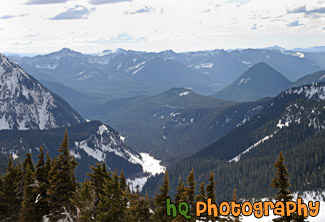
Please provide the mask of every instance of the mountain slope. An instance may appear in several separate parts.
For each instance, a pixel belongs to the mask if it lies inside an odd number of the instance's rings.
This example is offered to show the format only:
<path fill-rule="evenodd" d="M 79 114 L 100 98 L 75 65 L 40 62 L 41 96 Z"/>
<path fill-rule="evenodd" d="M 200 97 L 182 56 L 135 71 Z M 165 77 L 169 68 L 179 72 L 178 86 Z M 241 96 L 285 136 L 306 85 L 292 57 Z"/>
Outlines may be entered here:
<path fill-rule="evenodd" d="M 235 81 L 221 91 L 213 95 L 213 97 L 229 100 L 238 101 L 253 101 L 265 97 L 275 96 L 276 95 L 283 90 L 290 87 L 291 83 L 282 75 L 274 69 L 265 63 L 258 63 L 250 68 L 244 73 Z"/>
<path fill-rule="evenodd" d="M 226 135 L 185 160 L 171 166 L 167 169 L 171 180 L 171 186 L 176 187 L 179 176 L 187 174 L 193 167 L 197 176 L 197 182 L 207 181 L 210 171 L 215 172 L 217 182 L 217 194 L 219 200 L 230 198 L 234 187 L 238 190 L 242 197 L 246 198 L 272 196 L 275 191 L 270 188 L 269 184 L 275 172 L 273 165 L 280 151 L 283 149 L 289 171 L 292 185 L 292 191 L 300 191 L 324 189 L 325 155 L 325 114 L 324 110 L 325 104 L 325 84 L 317 84 L 298 87 L 282 92 L 265 107 L 261 113 L 252 118 L 244 124 L 232 130 Z M 153 182 L 158 178 L 153 178 L 151 183 L 147 185 L 148 191 L 156 186 Z"/>
<path fill-rule="evenodd" d="M 173 60 L 165 59 L 154 59 L 145 63 L 132 72 L 132 73 L 136 79 L 140 79 L 151 82 L 164 85 L 171 86 L 182 86 L 189 85 L 198 84 L 208 77 L 200 75 L 200 73 L 185 66 L 183 64 Z"/>
<path fill-rule="evenodd" d="M 22 130 L 33 129 L 46 129 L 60 127 L 64 127 L 84 122 L 84 119 L 62 99 L 45 88 L 35 79 L 29 75 L 17 65 L 0 53 L 0 129 L 18 129 Z"/>
<path fill-rule="evenodd" d="M 135 97 L 110 101 L 101 107 L 97 115 L 93 117 L 109 123 L 126 137 L 126 143 L 138 151 L 148 152 L 164 160 L 171 162 L 190 155 L 200 148 L 212 142 L 246 121 L 253 116 L 259 113 L 268 102 L 268 99 L 263 100 L 250 103 L 237 104 L 233 102 L 225 101 L 204 96 L 197 94 L 191 90 L 182 88 L 173 88 L 155 96 L 139 97 Z"/>
<path fill-rule="evenodd" d="M 93 121 L 91 122 L 75 125 L 67 128 L 69 139 L 69 145 L 70 153 L 75 156 L 79 164 L 77 168 L 76 174 L 79 181 L 83 181 L 90 166 L 96 163 L 105 161 L 108 168 L 112 170 L 118 169 L 120 171 L 122 168 L 127 177 L 144 172 L 143 171 L 142 166 L 142 156 L 124 144 L 117 132 L 108 126 L 98 121 Z M 58 155 L 58 149 L 64 134 L 65 128 L 56 128 L 58 129 L 40 130 L 12 131 L 6 130 L 0 131 L 0 138 L 1 156 L 7 156 L 12 155 L 14 159 L 24 159 L 27 152 L 31 152 L 34 160 L 37 160 L 39 146 L 43 146 L 46 151 L 48 151 L 51 157 Z"/>
<path fill-rule="evenodd" d="M 323 70 L 316 72 L 305 76 L 298 80 L 293 84 L 293 87 L 296 87 L 309 84 L 316 83 L 325 82 L 325 71 Z"/>
<path fill-rule="evenodd" d="M 76 110 L 84 117 L 88 117 L 91 112 L 91 110 L 95 110 L 99 105 L 100 104 L 107 101 L 108 100 L 112 98 L 108 97 L 104 97 L 88 94 L 83 93 L 59 83 L 44 80 L 40 80 L 40 83 L 48 89 L 63 98 Z"/>

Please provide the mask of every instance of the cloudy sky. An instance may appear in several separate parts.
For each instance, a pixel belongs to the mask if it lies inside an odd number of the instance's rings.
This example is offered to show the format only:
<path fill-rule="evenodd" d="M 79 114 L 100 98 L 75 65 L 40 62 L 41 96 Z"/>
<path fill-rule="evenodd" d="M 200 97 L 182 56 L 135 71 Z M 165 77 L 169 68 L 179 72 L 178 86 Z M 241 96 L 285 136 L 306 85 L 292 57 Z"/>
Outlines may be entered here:
<path fill-rule="evenodd" d="M 0 1 L 0 52 L 39 53 L 45 53 L 55 51 L 65 47 L 78 51 L 89 53 L 98 52 L 103 50 L 120 48 L 151 51 L 158 51 L 170 49 L 178 52 L 183 51 L 191 51 L 221 48 L 227 49 L 240 48 L 257 48 L 278 45 L 288 48 L 307 47 L 318 45 L 325 45 L 325 0 L 184 0 L 11 0 Z"/>

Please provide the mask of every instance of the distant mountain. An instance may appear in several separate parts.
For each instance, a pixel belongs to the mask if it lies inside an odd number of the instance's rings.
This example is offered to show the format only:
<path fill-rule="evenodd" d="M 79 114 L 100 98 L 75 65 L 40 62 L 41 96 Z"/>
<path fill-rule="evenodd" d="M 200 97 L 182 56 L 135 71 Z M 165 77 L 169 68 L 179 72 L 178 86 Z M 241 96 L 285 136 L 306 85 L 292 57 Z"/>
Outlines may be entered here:
<path fill-rule="evenodd" d="M 257 100 L 264 97 L 270 97 L 276 95 L 285 89 L 289 88 L 291 85 L 290 81 L 272 67 L 263 62 L 255 65 L 250 68 L 231 84 L 219 92 L 213 95 L 213 97 L 229 100 L 238 101 L 242 102 L 245 101 L 252 101 Z"/>
<path fill-rule="evenodd" d="M 284 151 L 285 161 L 290 175 L 291 191 L 324 190 L 325 179 L 323 175 L 325 168 L 325 114 L 324 110 L 325 102 L 325 83 L 302 86 L 284 91 L 272 100 L 261 112 L 213 143 L 207 146 L 190 157 L 168 167 L 170 181 L 173 188 L 177 186 L 179 177 L 185 178 L 191 169 L 195 170 L 197 184 L 208 179 L 211 170 L 216 174 L 216 192 L 218 201 L 226 200 L 232 198 L 232 192 L 235 187 L 242 198 L 258 198 L 274 196 L 275 190 L 268 186 L 275 173 L 274 164 L 280 151 Z M 162 179 L 158 177 L 151 179 L 144 189 L 148 189 L 150 193 L 154 192 L 157 182 Z"/>
<path fill-rule="evenodd" d="M 161 59 L 157 58 L 144 63 L 137 68 L 137 69 L 132 72 L 134 78 L 163 85 L 172 86 L 177 86 L 179 87 L 188 85 L 189 86 L 196 84 L 200 84 L 202 82 L 207 81 L 208 77 L 203 75 L 195 70 L 191 69 L 179 62 L 174 60 L 166 59 Z"/>
<path fill-rule="evenodd" d="M 91 117 L 109 123 L 126 137 L 126 143 L 138 151 L 149 152 L 155 156 L 167 161 L 172 162 L 184 157 L 188 156 L 209 143 L 224 135 L 232 129 L 244 123 L 253 116 L 259 113 L 268 102 L 268 99 L 249 103 L 236 104 L 236 103 L 213 98 L 200 95 L 189 89 L 181 88 L 174 88 L 154 96 L 144 96 L 111 100 L 98 109 L 97 115 Z"/>
<path fill-rule="evenodd" d="M 316 72 L 305 76 L 298 80 L 293 84 L 293 87 L 295 87 L 310 84 L 314 83 L 318 83 L 325 82 L 325 70 L 321 70 L 321 71 Z"/>
<path fill-rule="evenodd" d="M 288 79 L 291 81 L 295 81 L 303 76 L 307 73 L 315 72 L 321 69 L 322 65 L 318 64 L 322 61 L 316 59 L 317 55 L 314 57 L 307 56 L 306 53 L 286 50 L 262 49 L 244 49 L 240 50 L 236 50 L 228 52 L 223 50 L 217 50 L 201 52 L 195 52 L 181 53 L 175 58 L 190 67 L 195 67 L 204 74 L 211 76 L 215 82 L 217 80 L 225 84 L 229 84 L 239 77 L 243 72 L 257 63 L 264 62 L 273 67 L 281 73 Z"/>
<path fill-rule="evenodd" d="M 296 48 L 291 51 L 295 51 L 310 52 L 325 52 L 325 46 L 313 46 L 315 47 L 305 48 Z"/>
<path fill-rule="evenodd" d="M 66 100 L 73 108 L 79 112 L 82 116 L 87 117 L 91 114 L 91 110 L 96 110 L 97 107 L 101 104 L 112 98 L 108 97 L 104 97 L 88 94 L 83 93 L 59 83 L 44 80 L 40 80 L 40 83 L 48 89 Z"/>
<path fill-rule="evenodd" d="M 206 95 L 210 95 L 220 90 L 230 83 L 237 79 L 247 69 L 260 62 L 265 62 L 273 67 L 291 81 L 295 81 L 305 75 L 305 73 L 312 73 L 321 69 L 324 64 L 322 57 L 317 54 L 309 55 L 309 53 L 291 51 L 268 49 L 246 49 L 230 51 L 220 50 L 216 50 L 180 53 L 176 53 L 170 50 L 157 53 L 136 51 L 119 49 L 115 51 L 106 50 L 98 54 L 84 54 L 65 48 L 62 50 L 45 55 L 30 57 L 11 56 L 10 58 L 21 66 L 28 72 L 38 79 L 60 83 L 84 93 L 95 94 L 102 97 L 119 98 L 124 98 L 142 95 L 153 95 L 164 91 L 173 87 L 190 87 L 198 93 Z"/>
<path fill-rule="evenodd" d="M 83 181 L 85 179 L 86 173 L 90 171 L 90 166 L 96 163 L 105 161 L 107 166 L 111 170 L 115 170 L 116 167 L 119 171 L 123 169 L 127 177 L 129 177 L 135 174 L 143 173 L 142 163 L 143 163 L 141 155 L 134 151 L 123 143 L 118 133 L 107 125 L 105 125 L 98 121 L 93 121 L 68 127 L 69 145 L 70 153 L 75 156 L 79 164 L 76 171 L 76 174 L 79 181 Z M 27 152 L 31 152 L 34 160 L 37 160 L 39 146 L 43 146 L 46 151 L 48 151 L 51 157 L 58 155 L 58 149 L 63 138 L 65 128 L 58 128 L 56 129 L 44 130 L 8 131 L 0 130 L 0 138 L 1 156 L 7 156 L 11 155 L 14 159 L 23 160 Z"/>
<path fill-rule="evenodd" d="M 60 97 L 43 87 L 38 81 L 28 74 L 16 64 L 12 62 L 2 54 L 0 54 L 0 129 L 17 129 L 21 130 L 36 129 L 48 129 L 52 128 L 65 127 L 81 123 L 86 121 Z"/>

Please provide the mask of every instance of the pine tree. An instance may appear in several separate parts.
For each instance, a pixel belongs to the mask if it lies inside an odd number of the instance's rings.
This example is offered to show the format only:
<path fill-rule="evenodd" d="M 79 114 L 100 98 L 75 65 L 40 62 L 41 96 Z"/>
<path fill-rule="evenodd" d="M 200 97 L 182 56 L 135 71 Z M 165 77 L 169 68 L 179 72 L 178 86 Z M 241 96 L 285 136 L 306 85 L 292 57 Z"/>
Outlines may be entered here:
<path fill-rule="evenodd" d="M 95 216 L 96 211 L 95 208 L 96 196 L 95 191 L 91 185 L 91 183 L 89 180 L 85 180 L 85 182 L 81 184 L 82 185 L 77 188 L 77 191 L 74 195 L 72 202 L 77 209 L 77 218 L 79 222 L 92 222 L 96 221 Z"/>
<path fill-rule="evenodd" d="M 242 220 L 242 218 L 241 213 L 239 216 L 235 216 L 231 215 L 227 217 L 227 221 L 230 222 L 241 222 Z M 233 202 L 238 203 L 237 200 L 237 192 L 235 188 L 233 192 L 233 197 L 232 201 L 235 201 Z"/>
<path fill-rule="evenodd" d="M 215 185 L 215 174 L 212 172 L 210 172 L 209 181 L 208 185 L 206 187 L 206 197 L 207 199 L 211 199 L 212 203 L 216 203 Z M 211 220 L 213 221 L 219 219 L 219 215 L 217 218 L 213 217 L 213 215 L 211 216 L 207 215 L 207 221 Z"/>
<path fill-rule="evenodd" d="M 7 212 L 7 210 L 5 204 L 6 197 L 5 196 L 6 194 L 4 192 L 3 179 L 1 175 L 0 176 L 0 221 L 3 221 L 4 217 L 4 216 Z"/>
<path fill-rule="evenodd" d="M 28 154 L 27 152 L 26 157 L 23 163 L 24 175 L 27 168 L 27 164 L 29 166 L 29 170 L 33 172 L 35 171 L 34 162 L 33 164 L 32 156 L 29 152 Z"/>
<path fill-rule="evenodd" d="M 209 179 L 209 183 L 206 188 L 207 198 L 210 198 L 214 204 L 216 201 L 215 186 L 215 176 L 213 172 L 211 172 L 210 175 Z"/>
<path fill-rule="evenodd" d="M 201 183 L 199 187 L 199 192 L 197 196 L 195 198 L 196 201 L 199 201 L 206 202 L 205 184 L 206 183 L 202 182 Z M 198 218 L 196 219 L 206 218 L 206 214 L 204 213 L 202 214 L 201 214 L 200 218 Z"/>
<path fill-rule="evenodd" d="M 120 187 L 123 192 L 126 192 L 127 190 L 127 184 L 126 179 L 122 168 L 120 176 Z"/>
<path fill-rule="evenodd" d="M 22 179 L 22 172 L 21 165 L 14 166 L 12 161 L 12 157 L 10 156 L 8 164 L 6 171 L 6 173 L 3 179 L 2 190 L 4 196 L 2 197 L 4 200 L 2 208 L 4 212 L 0 215 L 1 221 L 18 221 L 19 213 L 21 205 L 21 200 L 19 194 L 18 196 L 19 185 Z"/>
<path fill-rule="evenodd" d="M 182 202 L 186 201 L 186 188 L 180 176 L 177 189 L 177 192 L 175 196 L 175 203 L 177 207 L 181 201 Z M 173 221 L 182 222 L 186 222 L 186 219 L 181 215 L 176 215 L 178 216 L 171 221 L 175 222 Z"/>
<path fill-rule="evenodd" d="M 47 150 L 46 156 L 46 160 L 44 168 L 44 175 L 48 176 L 47 177 L 47 182 L 50 182 L 48 181 L 49 179 L 50 172 L 52 165 L 52 161 L 48 152 Z"/>
<path fill-rule="evenodd" d="M 287 169 L 284 163 L 285 158 L 283 156 L 283 152 L 281 151 L 279 155 L 279 159 L 278 160 L 274 165 L 277 171 L 276 170 L 275 178 L 272 179 L 272 183 L 270 185 L 274 188 L 278 189 L 278 191 L 275 197 L 276 200 L 284 202 L 285 205 L 287 201 L 291 201 L 293 197 L 292 197 L 291 193 L 288 189 L 291 185 L 289 181 L 289 175 L 287 171 Z M 272 221 L 279 222 L 288 222 L 292 221 L 293 217 L 292 215 L 290 216 L 285 216 L 287 215 L 276 218 Z"/>
<path fill-rule="evenodd" d="M 202 182 L 199 187 L 199 193 L 195 198 L 196 201 L 200 201 L 205 202 L 206 200 L 205 185 L 205 184 L 206 183 Z"/>
<path fill-rule="evenodd" d="M 37 218 L 36 217 L 36 213 L 35 202 L 37 195 L 36 197 L 35 190 L 35 177 L 34 173 L 30 167 L 32 167 L 28 164 L 26 164 L 24 169 L 25 173 L 24 182 L 24 189 L 22 205 L 19 215 L 19 221 L 22 222 L 29 222 L 33 221 L 34 222 L 39 221 L 43 221 Z"/>
<path fill-rule="evenodd" d="M 98 206 L 100 201 L 100 197 L 101 195 L 104 196 L 104 189 L 105 181 L 111 181 L 111 179 L 110 175 L 107 171 L 105 162 L 101 163 L 96 163 L 96 165 L 91 167 L 92 172 L 87 174 L 90 179 L 90 182 L 91 186 L 95 193 L 95 200 L 94 207 L 95 211 L 94 213 L 94 217 L 96 220 L 98 213 Z"/>
<path fill-rule="evenodd" d="M 71 202 L 71 198 L 72 198 L 76 190 L 77 186 L 75 175 L 75 170 L 77 163 L 74 157 L 70 155 L 68 147 L 68 140 L 67 131 L 65 131 L 63 142 L 58 150 L 60 153 L 58 157 L 53 160 L 53 164 L 50 171 L 49 188 L 47 192 L 48 197 L 49 211 L 49 218 L 51 222 L 57 221 L 60 219 L 66 219 L 71 221 L 73 216 L 75 213 L 75 209 Z"/>
<path fill-rule="evenodd" d="M 42 221 L 43 216 L 48 214 L 49 212 L 49 208 L 47 200 L 47 191 L 49 183 L 48 178 L 48 171 L 46 163 L 44 162 L 44 150 L 42 146 L 41 145 L 39 152 L 38 161 L 36 165 L 36 173 L 35 173 L 37 184 L 37 188 L 36 193 L 37 191 L 36 209 L 36 217 L 38 221 Z M 50 161 L 49 155 L 47 161 Z M 51 163 L 47 163 L 49 166 L 50 164 Z"/>
<path fill-rule="evenodd" d="M 195 180 L 194 169 L 192 169 L 190 173 L 187 177 L 187 181 L 186 183 L 187 187 L 185 189 L 185 198 L 187 203 L 189 207 L 189 215 L 192 217 L 190 221 L 195 221 L 195 212 L 194 214 L 195 208 L 195 187 L 196 185 Z"/>
<path fill-rule="evenodd" d="M 150 213 L 148 197 L 147 196 L 145 197 L 140 196 L 138 192 L 136 193 L 130 194 L 130 206 L 127 212 L 128 212 L 127 221 L 130 222 L 150 222 L 151 215 Z"/>
<path fill-rule="evenodd" d="M 156 195 L 155 200 L 155 206 L 154 221 L 159 222 L 167 222 L 172 220 L 172 217 L 168 217 L 166 213 L 167 211 L 166 207 L 167 205 L 167 199 L 170 199 L 170 196 L 168 195 L 170 187 L 169 186 L 169 180 L 168 173 L 166 170 L 164 177 L 163 185 L 162 185 L 160 189 L 159 188 L 160 193 Z"/>
<path fill-rule="evenodd" d="M 181 202 L 185 201 L 185 186 L 183 182 L 182 181 L 181 176 L 179 179 L 177 190 L 177 192 L 175 196 L 175 202 L 177 205 Z"/>
<path fill-rule="evenodd" d="M 106 180 L 104 185 L 103 194 L 100 194 L 99 208 L 98 221 L 102 222 L 111 221 L 124 221 L 126 217 L 126 208 L 124 204 L 123 197 L 123 193 L 120 186 L 118 174 L 116 169 L 111 180 Z"/>

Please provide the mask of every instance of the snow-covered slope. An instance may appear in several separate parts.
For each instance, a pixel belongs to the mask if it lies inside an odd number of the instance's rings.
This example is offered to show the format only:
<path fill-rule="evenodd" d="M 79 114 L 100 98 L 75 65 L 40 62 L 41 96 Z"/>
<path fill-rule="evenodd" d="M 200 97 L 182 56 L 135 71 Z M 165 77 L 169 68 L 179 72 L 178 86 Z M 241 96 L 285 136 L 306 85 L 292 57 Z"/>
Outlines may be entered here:
<path fill-rule="evenodd" d="M 64 127 L 84 122 L 84 119 L 75 111 L 66 102 L 56 95 L 52 93 L 42 86 L 39 82 L 29 75 L 16 64 L 12 62 L 2 54 L 0 54 L 0 129 L 17 129 L 21 130 L 36 129 L 47 129 L 51 128 Z"/>
<path fill-rule="evenodd" d="M 104 124 L 99 121 L 92 121 L 68 127 L 45 130 L 25 130 L 21 131 L 7 130 L 0 130 L 0 156 L 7 156 L 11 155 L 14 159 L 24 160 L 26 153 L 31 153 L 34 160 L 36 160 L 39 153 L 39 147 L 43 146 L 46 152 L 47 150 L 51 157 L 58 156 L 58 147 L 59 147 L 63 137 L 65 129 L 67 129 L 69 138 L 69 148 L 70 152 L 77 160 L 79 164 L 76 170 L 76 176 L 79 181 L 83 181 L 90 170 L 90 166 L 92 166 L 96 163 L 105 162 L 109 170 L 113 170 L 117 169 L 119 172 L 123 169 L 127 179 L 133 175 L 143 175 L 144 171 L 143 159 L 141 155 L 126 145 L 122 140 L 118 132 L 117 132 L 109 126 Z"/>
<path fill-rule="evenodd" d="M 89 157 L 94 159 L 99 162 L 105 161 L 107 155 L 115 155 L 124 159 L 131 163 L 136 164 L 141 164 L 142 160 L 141 156 L 137 153 L 131 150 L 124 144 L 119 135 L 115 131 L 111 130 L 105 125 L 101 124 L 96 132 L 91 134 L 88 139 L 80 141 L 75 141 L 75 147 L 70 150 L 71 154 L 73 154 L 77 159 L 81 159 L 80 152 L 85 152 Z"/>

